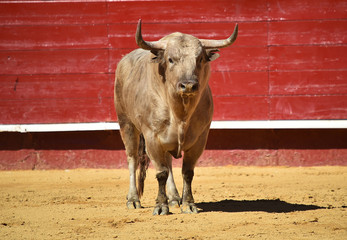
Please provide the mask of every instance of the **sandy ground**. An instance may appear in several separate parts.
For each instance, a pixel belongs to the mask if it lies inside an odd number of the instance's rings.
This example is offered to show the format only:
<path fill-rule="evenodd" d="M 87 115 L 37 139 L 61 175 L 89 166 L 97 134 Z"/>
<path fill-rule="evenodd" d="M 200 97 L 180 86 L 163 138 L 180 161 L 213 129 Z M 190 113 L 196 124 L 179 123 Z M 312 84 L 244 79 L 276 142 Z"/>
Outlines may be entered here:
<path fill-rule="evenodd" d="M 279 168 L 268 167 L 264 168 L 248 167 L 211 167 L 207 168 L 197 168 L 193 185 L 195 200 L 201 213 L 191 215 L 181 214 L 179 209 L 170 209 L 172 214 L 165 216 L 151 216 L 157 192 L 157 185 L 153 169 L 149 170 L 142 202 L 143 208 L 139 210 L 127 210 L 125 197 L 128 189 L 128 173 L 126 169 L 114 170 L 17 171 L 0 171 L 0 239 L 252 239 L 347 239 L 347 167 Z M 173 169 L 179 190 L 183 189 L 180 169 Z"/>

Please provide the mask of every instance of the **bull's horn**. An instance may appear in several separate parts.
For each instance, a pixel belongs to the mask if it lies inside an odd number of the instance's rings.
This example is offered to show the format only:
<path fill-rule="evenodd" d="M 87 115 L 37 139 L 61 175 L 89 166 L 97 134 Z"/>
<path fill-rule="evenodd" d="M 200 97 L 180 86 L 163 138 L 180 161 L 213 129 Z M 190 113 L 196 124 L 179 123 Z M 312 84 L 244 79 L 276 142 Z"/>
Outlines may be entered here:
<path fill-rule="evenodd" d="M 233 34 L 228 38 L 223 40 L 214 40 L 200 39 L 200 41 L 205 48 L 222 48 L 230 46 L 236 39 L 238 34 L 238 24 L 236 24 Z"/>
<path fill-rule="evenodd" d="M 165 44 L 162 42 L 158 41 L 152 42 L 148 42 L 144 40 L 143 41 L 141 30 L 141 19 L 139 19 L 136 32 L 135 39 L 138 46 L 143 49 L 148 50 L 161 50 L 165 49 Z"/>

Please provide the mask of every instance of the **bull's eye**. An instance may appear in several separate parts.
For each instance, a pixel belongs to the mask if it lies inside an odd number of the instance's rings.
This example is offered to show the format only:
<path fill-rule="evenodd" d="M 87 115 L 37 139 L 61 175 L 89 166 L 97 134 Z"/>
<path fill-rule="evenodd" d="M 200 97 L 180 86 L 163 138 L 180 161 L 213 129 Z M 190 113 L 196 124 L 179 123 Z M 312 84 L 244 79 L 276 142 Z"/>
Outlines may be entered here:
<path fill-rule="evenodd" d="M 168 61 L 172 64 L 175 62 L 171 59 L 173 58 L 169 58 Z"/>

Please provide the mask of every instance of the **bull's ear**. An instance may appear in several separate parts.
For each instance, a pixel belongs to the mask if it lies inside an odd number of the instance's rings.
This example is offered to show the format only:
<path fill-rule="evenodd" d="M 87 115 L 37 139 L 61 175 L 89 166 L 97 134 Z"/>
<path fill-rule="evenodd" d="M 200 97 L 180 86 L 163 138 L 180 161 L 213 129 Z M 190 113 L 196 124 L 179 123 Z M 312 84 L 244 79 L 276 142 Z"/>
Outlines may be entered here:
<path fill-rule="evenodd" d="M 152 62 L 155 63 L 161 63 L 163 60 L 163 51 L 157 50 L 151 50 L 152 55 L 153 53 L 152 58 Z"/>
<path fill-rule="evenodd" d="M 219 52 L 219 49 L 210 49 L 206 51 L 207 55 L 208 61 L 212 61 L 216 60 L 220 55 L 216 52 Z"/>

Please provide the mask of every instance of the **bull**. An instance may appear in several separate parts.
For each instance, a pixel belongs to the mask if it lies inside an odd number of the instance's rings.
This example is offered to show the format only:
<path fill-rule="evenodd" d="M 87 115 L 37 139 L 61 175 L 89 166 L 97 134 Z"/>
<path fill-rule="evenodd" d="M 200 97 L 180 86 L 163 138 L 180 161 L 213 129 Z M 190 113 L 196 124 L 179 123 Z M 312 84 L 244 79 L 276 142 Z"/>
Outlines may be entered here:
<path fill-rule="evenodd" d="M 210 73 L 210 62 L 218 58 L 219 48 L 229 47 L 236 39 L 238 32 L 238 24 L 229 38 L 222 40 L 215 40 L 199 39 L 194 36 L 177 32 L 166 36 L 157 41 L 145 41 L 142 36 L 141 29 L 141 20 L 138 21 L 135 39 L 139 48 L 124 56 L 118 64 L 116 71 L 115 92 L 115 106 L 119 124 L 121 137 L 125 146 L 130 177 L 129 190 L 127 197 L 127 208 L 132 209 L 141 208 L 140 198 L 143 193 L 144 181 L 149 161 L 154 165 L 159 188 L 153 215 L 169 215 L 169 207 L 181 207 L 182 213 L 198 213 L 198 209 L 194 203 L 191 186 L 197 161 L 204 149 L 206 144 L 213 113 L 213 104 L 211 91 L 208 85 Z M 172 171 L 172 157 L 180 159 L 183 155 L 182 173 L 183 179 L 183 190 L 181 199 L 175 184 Z M 136 170 L 140 165 L 140 172 L 136 181 Z"/>

